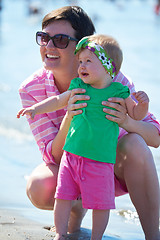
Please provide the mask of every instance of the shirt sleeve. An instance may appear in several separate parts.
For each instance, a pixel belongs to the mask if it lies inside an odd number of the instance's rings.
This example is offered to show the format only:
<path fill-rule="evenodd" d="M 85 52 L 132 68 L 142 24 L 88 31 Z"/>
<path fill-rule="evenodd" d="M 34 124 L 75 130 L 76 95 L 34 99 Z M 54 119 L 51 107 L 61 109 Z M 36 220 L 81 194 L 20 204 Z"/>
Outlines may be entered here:
<path fill-rule="evenodd" d="M 118 93 L 118 97 L 121 98 L 125 99 L 129 97 L 130 95 L 130 91 L 128 87 L 129 86 L 125 86 L 118 82 L 114 84 L 116 84 L 117 91 Z"/>
<path fill-rule="evenodd" d="M 72 79 L 68 90 L 72 90 L 76 88 L 84 88 L 85 86 L 86 85 L 82 83 L 84 82 L 78 77 L 73 79 Z"/>
<path fill-rule="evenodd" d="M 34 120 L 30 120 L 32 119 L 27 115 L 26 117 L 33 135 L 35 139 L 41 153 L 43 159 L 46 164 L 51 163 L 56 164 L 53 156 L 52 155 L 52 143 L 59 130 L 60 124 L 64 116 L 65 112 L 64 110 L 59 110 L 58 112 L 54 112 L 45 114 L 40 114 L 35 116 Z M 40 83 L 39 85 L 35 83 L 31 84 L 31 80 L 29 86 L 24 84 L 20 87 L 19 92 L 22 104 L 23 107 L 27 107 L 32 105 L 40 101 L 36 100 L 41 97 L 45 98 L 45 94 L 46 90 L 45 88 L 45 84 Z M 38 88 L 39 92 L 34 89 Z M 41 88 L 39 91 L 40 86 Z"/>

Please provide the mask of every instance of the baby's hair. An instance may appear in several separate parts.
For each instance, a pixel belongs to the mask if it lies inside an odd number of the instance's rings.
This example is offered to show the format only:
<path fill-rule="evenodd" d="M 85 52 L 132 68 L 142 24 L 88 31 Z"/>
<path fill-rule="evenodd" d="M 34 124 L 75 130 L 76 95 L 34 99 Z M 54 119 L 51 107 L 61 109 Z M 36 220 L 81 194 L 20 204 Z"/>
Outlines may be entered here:
<path fill-rule="evenodd" d="M 117 75 L 119 71 L 123 60 L 123 54 L 118 42 L 112 37 L 107 35 L 97 34 L 89 36 L 88 35 L 88 40 L 98 44 L 103 47 L 106 52 L 113 60 L 115 64 L 116 68 L 116 73 Z"/>

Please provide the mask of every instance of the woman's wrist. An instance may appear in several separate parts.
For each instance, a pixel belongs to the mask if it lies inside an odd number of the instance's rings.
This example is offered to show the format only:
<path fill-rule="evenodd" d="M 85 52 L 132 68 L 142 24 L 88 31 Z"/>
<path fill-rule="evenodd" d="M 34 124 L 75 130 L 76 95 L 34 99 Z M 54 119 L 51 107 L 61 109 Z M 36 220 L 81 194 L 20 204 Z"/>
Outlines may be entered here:
<path fill-rule="evenodd" d="M 159 147 L 160 143 L 160 135 L 157 128 L 152 124 L 151 123 L 140 120 L 140 121 L 132 119 L 131 117 L 127 115 L 125 121 L 120 125 L 119 126 L 126 130 L 129 133 L 135 133 L 140 135 L 145 141 L 148 146 L 151 146 L 156 148 Z"/>
<path fill-rule="evenodd" d="M 124 129 L 128 132 L 136 132 L 137 123 L 136 125 L 137 121 L 133 119 L 127 114 L 124 121 L 120 124 L 119 123 L 119 127 L 123 128 Z"/>

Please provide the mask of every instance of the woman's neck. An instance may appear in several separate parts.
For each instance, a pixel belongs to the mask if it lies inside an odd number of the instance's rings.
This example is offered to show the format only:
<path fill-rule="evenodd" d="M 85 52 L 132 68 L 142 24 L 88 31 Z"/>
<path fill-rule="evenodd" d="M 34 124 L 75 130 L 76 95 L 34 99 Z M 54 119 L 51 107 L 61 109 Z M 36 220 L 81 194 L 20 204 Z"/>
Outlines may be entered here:
<path fill-rule="evenodd" d="M 67 90 L 69 87 L 70 83 L 73 78 L 77 77 L 77 71 L 73 72 L 74 71 L 70 72 L 61 72 L 59 70 L 57 75 L 55 72 L 53 73 L 54 77 L 54 79 L 56 86 L 60 93 L 67 91 Z"/>

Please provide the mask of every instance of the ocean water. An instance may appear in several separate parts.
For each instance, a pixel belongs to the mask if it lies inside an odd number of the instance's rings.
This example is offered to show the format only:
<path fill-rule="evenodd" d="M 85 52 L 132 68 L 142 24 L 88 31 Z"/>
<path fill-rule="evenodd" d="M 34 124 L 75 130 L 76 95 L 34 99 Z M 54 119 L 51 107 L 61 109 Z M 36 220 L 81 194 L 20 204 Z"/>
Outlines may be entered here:
<path fill-rule="evenodd" d="M 77 4 L 84 8 L 86 12 L 90 15 L 95 24 L 98 33 L 110 34 L 117 38 L 123 50 L 124 56 L 122 71 L 135 82 L 136 90 L 143 90 L 148 93 L 150 100 L 150 111 L 160 120 L 159 102 L 160 80 L 159 70 L 160 62 L 160 16 L 156 16 L 154 12 L 155 0 L 119 0 L 115 1 L 99 0 L 100 1 L 92 0 L 66 1 L 51 0 L 31 1 L 40 8 L 41 13 L 36 15 L 28 15 L 28 0 L 5 0 L 0 15 L 0 114 L 0 187 L 1 191 L 0 196 L 0 207 L 15 208 L 21 209 L 24 215 L 29 218 L 43 222 L 45 224 L 52 225 L 53 221 L 53 213 L 36 209 L 29 201 L 26 196 L 25 191 L 26 180 L 31 171 L 42 161 L 41 156 L 31 134 L 25 118 L 16 119 L 16 114 L 21 106 L 18 93 L 18 89 L 22 81 L 41 66 L 41 62 L 38 45 L 35 42 L 35 32 L 41 29 L 41 21 L 43 16 L 50 10 L 69 4 Z M 105 234 L 110 239 L 134 239 L 139 240 L 144 239 L 138 217 L 128 195 L 116 199 L 116 210 L 112 211 L 109 224 Z M 160 177 L 160 149 L 155 149 L 151 148 L 154 156 L 159 177 Z M 91 211 L 89 211 L 84 219 L 82 226 L 91 229 Z"/>

